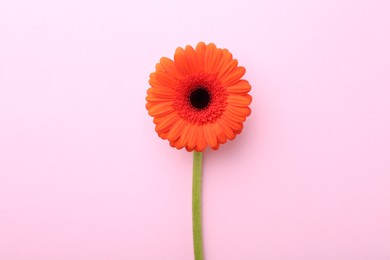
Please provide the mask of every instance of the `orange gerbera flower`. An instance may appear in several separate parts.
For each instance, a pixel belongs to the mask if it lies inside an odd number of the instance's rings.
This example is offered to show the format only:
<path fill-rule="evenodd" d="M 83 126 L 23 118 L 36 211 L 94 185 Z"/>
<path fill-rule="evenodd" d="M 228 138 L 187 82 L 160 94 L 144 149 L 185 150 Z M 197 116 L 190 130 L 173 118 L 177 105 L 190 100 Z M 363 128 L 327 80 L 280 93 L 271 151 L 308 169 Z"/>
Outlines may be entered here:
<path fill-rule="evenodd" d="M 173 60 L 162 56 L 156 67 L 156 71 L 150 74 L 150 87 L 147 92 L 147 102 L 146 107 L 156 126 L 156 131 L 161 138 L 169 140 L 171 146 L 180 149 L 185 147 L 189 151 L 203 152 L 207 145 L 216 150 L 228 140 L 233 140 L 237 134 L 241 133 L 244 122 L 251 112 L 249 107 L 252 98 L 248 93 L 251 87 L 248 81 L 241 79 L 245 73 L 245 68 L 238 66 L 237 60 L 232 58 L 232 54 L 228 50 L 218 48 L 212 43 L 207 45 L 201 42 L 194 48 L 188 45 L 184 48 L 177 48 Z"/>

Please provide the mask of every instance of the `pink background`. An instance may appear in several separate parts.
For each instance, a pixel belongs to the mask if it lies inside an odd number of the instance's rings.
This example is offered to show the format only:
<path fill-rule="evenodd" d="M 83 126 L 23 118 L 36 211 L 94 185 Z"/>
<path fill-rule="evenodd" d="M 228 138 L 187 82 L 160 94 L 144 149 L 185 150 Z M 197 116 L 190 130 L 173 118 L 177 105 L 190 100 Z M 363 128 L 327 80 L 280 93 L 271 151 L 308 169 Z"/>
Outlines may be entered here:
<path fill-rule="evenodd" d="M 309 0 L 289 1 L 176 1 L 104 1 L 80 0 L 62 1 L 40 0 L 34 1 L 2 0 L 0 7 L 0 260 L 64 260 L 151 259 L 192 260 L 191 197 L 191 154 L 173 149 L 156 135 L 153 124 L 144 106 L 149 74 L 161 56 L 172 57 L 175 48 L 203 40 L 228 48 L 247 70 L 246 78 L 253 85 L 253 111 L 241 135 L 233 142 L 225 144 L 218 152 L 206 151 L 204 165 L 204 234 L 206 260 L 294 260 L 325 259 L 356 260 L 365 259 L 390 260 L 390 1 L 313 1 Z"/>

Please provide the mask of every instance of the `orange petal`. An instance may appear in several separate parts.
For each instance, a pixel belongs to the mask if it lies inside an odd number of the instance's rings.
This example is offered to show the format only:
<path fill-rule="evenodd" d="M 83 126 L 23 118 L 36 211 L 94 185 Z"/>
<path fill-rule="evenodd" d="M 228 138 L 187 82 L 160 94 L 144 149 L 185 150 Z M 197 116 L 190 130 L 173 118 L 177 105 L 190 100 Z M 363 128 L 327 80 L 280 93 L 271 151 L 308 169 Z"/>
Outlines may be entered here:
<path fill-rule="evenodd" d="M 231 72 L 227 74 L 223 77 L 221 79 L 221 83 L 226 87 L 231 86 L 239 82 L 239 81 L 245 73 L 246 71 L 244 67 L 237 67 Z"/>
<path fill-rule="evenodd" d="M 233 120 L 224 113 L 221 117 L 221 119 L 222 119 L 228 124 L 231 129 L 235 132 L 242 129 L 243 128 L 243 124 L 241 122 Z"/>
<path fill-rule="evenodd" d="M 204 71 L 205 57 L 206 46 L 204 42 L 199 42 L 196 47 L 195 51 L 197 55 L 197 56 L 199 71 Z"/>
<path fill-rule="evenodd" d="M 163 57 L 160 59 L 160 63 L 163 68 L 167 73 L 171 75 L 177 79 L 179 79 L 183 76 L 177 69 L 174 62 L 170 59 L 165 57 Z"/>
<path fill-rule="evenodd" d="M 210 147 L 216 147 L 217 143 L 217 139 L 216 134 L 215 134 L 213 129 L 210 124 L 207 124 L 203 125 L 204 134 L 206 141 Z"/>
<path fill-rule="evenodd" d="M 233 59 L 230 61 L 225 65 L 224 65 L 218 73 L 217 77 L 219 78 L 217 79 L 221 79 L 223 78 L 233 71 L 237 66 L 238 65 L 238 61 L 235 59 Z"/>
<path fill-rule="evenodd" d="M 147 101 L 150 103 L 157 103 L 171 101 L 172 99 L 173 98 L 169 98 L 157 97 L 152 95 L 148 95 L 146 98 L 146 102 Z"/>
<path fill-rule="evenodd" d="M 223 53 L 221 49 L 217 49 L 214 57 L 213 67 L 211 69 L 210 73 L 212 74 L 216 74 L 218 71 L 218 67 L 219 69 L 221 61 L 223 58 Z"/>
<path fill-rule="evenodd" d="M 159 81 L 157 79 L 155 75 L 157 73 L 151 73 L 150 75 L 149 84 L 153 87 L 159 87 L 161 85 Z"/>
<path fill-rule="evenodd" d="M 217 145 L 213 147 L 210 147 L 214 150 L 218 150 L 220 145 L 218 142 Z"/>
<path fill-rule="evenodd" d="M 234 106 L 241 107 L 245 107 L 249 106 L 252 100 L 252 98 L 250 95 L 246 94 L 247 95 L 228 95 L 227 99 L 227 103 L 232 105 Z"/>
<path fill-rule="evenodd" d="M 163 139 L 167 139 L 167 136 L 168 132 L 157 132 L 159 137 Z"/>
<path fill-rule="evenodd" d="M 178 116 L 176 112 L 170 114 L 163 116 L 165 117 L 156 117 L 155 116 L 154 123 L 156 123 L 156 127 L 155 128 L 157 132 L 168 132 L 179 117 Z"/>
<path fill-rule="evenodd" d="M 147 94 L 150 96 L 153 96 L 161 98 L 173 98 L 176 94 L 176 93 L 173 89 L 169 88 L 161 87 L 152 87 L 147 90 Z"/>
<path fill-rule="evenodd" d="M 219 118 L 216 122 L 223 130 L 227 138 L 230 140 L 234 139 L 235 135 L 235 133 L 234 132 L 226 121 L 227 120 L 225 120 L 221 118 Z"/>
<path fill-rule="evenodd" d="M 179 81 L 175 78 L 173 77 L 169 74 L 165 72 L 156 72 L 156 74 L 155 74 L 157 79 L 161 84 L 161 85 L 165 87 L 169 87 L 176 90 L 179 85 Z"/>
<path fill-rule="evenodd" d="M 232 60 L 232 55 L 228 50 L 224 49 L 222 49 L 224 50 L 218 49 L 219 53 L 221 56 L 218 60 L 213 70 L 214 73 L 219 73 L 223 67 L 224 68 L 228 63 L 228 62 Z"/>
<path fill-rule="evenodd" d="M 190 68 L 192 72 L 198 72 L 199 70 L 197 58 L 195 51 L 192 46 L 188 45 L 187 45 L 185 49 L 185 55 Z"/>
<path fill-rule="evenodd" d="M 205 72 L 210 73 L 212 73 L 213 68 L 216 61 L 217 49 L 215 45 L 216 44 L 211 43 L 207 45 L 205 55 Z"/>
<path fill-rule="evenodd" d="M 191 151 L 196 147 L 196 140 L 197 138 L 196 133 L 198 126 L 196 125 L 192 125 L 192 126 L 188 128 L 188 132 L 187 136 L 188 140 L 187 145 L 188 150 Z"/>
<path fill-rule="evenodd" d="M 175 144 L 178 149 L 180 149 L 186 146 L 188 141 L 188 129 L 190 128 L 190 124 L 186 123 L 183 128 L 181 132 L 180 138 L 177 140 L 176 144 Z"/>
<path fill-rule="evenodd" d="M 226 143 L 227 139 L 227 137 L 224 132 L 224 131 L 220 125 L 215 122 L 212 125 L 211 123 L 212 128 L 213 128 L 216 135 L 219 143 L 223 144 Z"/>
<path fill-rule="evenodd" d="M 185 121 L 182 119 L 178 119 L 180 120 L 177 120 L 173 126 L 172 126 L 168 135 L 168 139 L 170 140 L 174 140 L 179 138 L 180 136 L 180 134 L 185 124 Z"/>
<path fill-rule="evenodd" d="M 227 87 L 227 91 L 230 93 L 242 94 L 247 93 L 251 90 L 251 86 L 247 80 L 240 80 L 239 82 L 231 86 Z"/>
<path fill-rule="evenodd" d="M 164 69 L 161 64 L 158 63 L 155 65 L 156 71 L 163 71 Z"/>
<path fill-rule="evenodd" d="M 250 115 L 251 113 L 251 109 L 248 107 L 238 107 L 230 105 L 227 105 L 226 110 L 228 110 L 232 113 L 239 116 L 244 117 L 246 117 Z"/>
<path fill-rule="evenodd" d="M 234 113 L 230 110 L 229 111 L 228 109 L 224 111 L 224 115 L 229 119 L 232 121 L 239 122 L 244 122 L 246 120 L 246 116 L 240 114 L 238 115 Z"/>
<path fill-rule="evenodd" d="M 184 49 L 179 47 L 180 48 L 177 48 L 175 53 L 174 56 L 175 65 L 177 69 L 182 75 L 186 75 L 191 74 L 191 68 L 188 64 L 185 56 L 185 52 Z"/>
<path fill-rule="evenodd" d="M 196 140 L 197 146 L 195 148 L 196 151 L 200 152 L 204 151 L 207 145 L 207 143 L 204 135 L 203 126 L 199 126 L 197 129 L 196 133 L 197 137 L 197 142 Z"/>
<path fill-rule="evenodd" d="M 147 108 L 149 112 L 149 115 L 154 116 L 159 116 L 168 114 L 175 110 L 173 108 L 171 102 L 160 102 L 162 103 L 157 103 L 152 105 L 148 104 L 147 103 Z"/>

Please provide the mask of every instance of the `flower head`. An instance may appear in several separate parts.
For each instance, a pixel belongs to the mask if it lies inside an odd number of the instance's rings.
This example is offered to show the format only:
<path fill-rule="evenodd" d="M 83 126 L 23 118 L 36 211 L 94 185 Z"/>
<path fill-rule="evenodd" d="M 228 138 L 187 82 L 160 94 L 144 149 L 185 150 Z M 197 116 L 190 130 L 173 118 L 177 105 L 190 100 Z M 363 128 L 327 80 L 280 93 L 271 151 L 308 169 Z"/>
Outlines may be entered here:
<path fill-rule="evenodd" d="M 146 107 L 156 126 L 156 131 L 161 138 L 169 140 L 171 146 L 179 149 L 186 148 L 188 152 L 194 150 L 201 152 L 208 146 L 215 150 L 228 140 L 233 140 L 237 134 L 241 133 L 244 122 L 251 112 L 249 107 L 252 98 L 248 93 L 252 86 L 245 80 L 241 79 L 245 72 L 245 68 L 238 66 L 237 60 L 232 58 L 232 54 L 228 50 L 218 48 L 212 43 L 207 45 L 201 42 L 194 48 L 188 45 L 184 48 L 177 48 L 173 60 L 162 56 L 156 67 L 156 71 L 150 74 L 150 87 L 147 92 L 147 102 Z"/>

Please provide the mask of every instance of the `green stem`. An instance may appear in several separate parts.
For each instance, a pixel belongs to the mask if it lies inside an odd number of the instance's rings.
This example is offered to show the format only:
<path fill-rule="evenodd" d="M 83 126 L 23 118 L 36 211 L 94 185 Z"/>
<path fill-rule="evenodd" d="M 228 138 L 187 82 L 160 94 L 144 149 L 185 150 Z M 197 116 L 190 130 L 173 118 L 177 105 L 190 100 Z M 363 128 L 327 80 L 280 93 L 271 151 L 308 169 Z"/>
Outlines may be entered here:
<path fill-rule="evenodd" d="M 195 260 L 203 260 L 203 252 L 202 229 L 202 224 L 201 203 L 202 169 L 202 152 L 198 152 L 194 151 L 193 156 L 193 175 L 192 198 L 192 210 L 193 232 L 193 236 L 194 250 Z"/>

